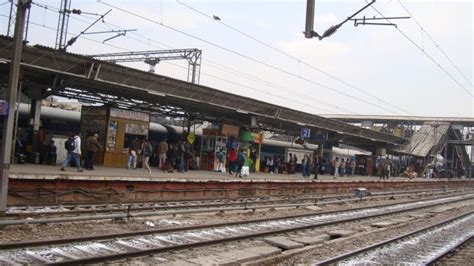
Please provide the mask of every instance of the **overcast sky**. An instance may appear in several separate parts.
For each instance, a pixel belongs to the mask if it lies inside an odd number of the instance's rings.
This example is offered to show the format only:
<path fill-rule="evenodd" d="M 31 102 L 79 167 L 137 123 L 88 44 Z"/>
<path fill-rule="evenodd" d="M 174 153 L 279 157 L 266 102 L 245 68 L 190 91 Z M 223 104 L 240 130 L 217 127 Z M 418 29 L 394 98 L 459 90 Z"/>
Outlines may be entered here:
<path fill-rule="evenodd" d="M 335 113 L 374 114 L 393 114 L 435 116 L 463 116 L 470 117 L 474 116 L 473 81 L 473 1 L 415 1 L 379 0 L 373 6 L 385 16 L 408 16 L 407 9 L 423 27 L 423 31 L 413 19 L 396 21 L 399 31 L 393 26 L 354 26 L 352 22 L 345 23 L 332 37 L 322 40 L 304 38 L 302 33 L 305 23 L 306 1 L 262 0 L 224 0 L 138 1 L 106 0 L 100 1 L 72 0 L 72 7 L 87 12 L 102 14 L 112 8 L 112 13 L 87 32 L 117 29 L 137 29 L 125 36 L 101 43 L 115 34 L 101 34 L 85 35 L 67 50 L 83 54 L 179 48 L 197 48 L 203 50 L 203 57 L 200 83 L 221 90 L 316 114 Z M 48 9 L 32 5 L 28 38 L 30 43 L 54 46 L 58 14 L 54 9 L 59 7 L 59 1 L 35 0 L 35 3 L 49 5 Z M 315 31 L 322 33 L 330 26 L 338 23 L 365 5 L 365 1 L 354 0 L 350 1 L 316 1 Z M 157 73 L 185 80 L 187 76 L 187 65 L 185 61 L 163 61 L 157 67 Z M 72 37 L 87 27 L 96 17 L 84 15 L 71 15 L 69 31 Z M 2 34 L 6 33 L 9 4 L 0 5 Z M 381 17 L 374 9 L 368 8 L 356 17 Z M 141 62 L 128 65 L 146 70 L 147 66 Z M 212 15 L 219 16 L 220 22 L 212 19 Z M 448 74 L 429 58 L 433 58 Z M 430 36 L 436 43 L 440 49 L 431 41 Z M 456 65 L 459 71 L 453 65 L 450 60 Z"/>

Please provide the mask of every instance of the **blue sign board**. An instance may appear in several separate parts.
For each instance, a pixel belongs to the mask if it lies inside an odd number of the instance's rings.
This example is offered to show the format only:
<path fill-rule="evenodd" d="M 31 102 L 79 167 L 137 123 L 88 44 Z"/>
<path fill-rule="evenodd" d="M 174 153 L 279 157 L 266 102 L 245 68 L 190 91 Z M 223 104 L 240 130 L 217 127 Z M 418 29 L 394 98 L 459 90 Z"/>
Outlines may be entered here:
<path fill-rule="evenodd" d="M 307 128 L 303 128 L 301 129 L 301 133 L 300 137 L 303 139 L 312 137 L 311 136 L 311 129 Z"/>
<path fill-rule="evenodd" d="M 3 100 L 0 100 L 0 116 L 4 116 L 8 115 L 9 106 L 7 101 Z"/>

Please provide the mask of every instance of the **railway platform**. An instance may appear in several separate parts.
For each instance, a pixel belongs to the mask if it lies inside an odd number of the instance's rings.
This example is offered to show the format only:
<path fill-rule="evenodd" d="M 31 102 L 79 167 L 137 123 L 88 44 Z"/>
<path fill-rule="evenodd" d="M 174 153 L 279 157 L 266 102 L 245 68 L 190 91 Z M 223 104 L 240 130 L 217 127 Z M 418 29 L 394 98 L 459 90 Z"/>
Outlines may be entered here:
<path fill-rule="evenodd" d="M 299 173 L 293 175 L 281 174 L 253 173 L 248 177 L 239 178 L 226 173 L 193 170 L 183 173 L 164 173 L 155 168 L 151 175 L 141 175 L 141 169 L 114 168 L 97 166 L 94 171 L 77 172 L 75 168 L 69 167 L 65 171 L 61 171 L 59 166 L 51 166 L 26 164 L 12 166 L 10 174 L 8 204 L 57 203 L 102 201 L 107 202 L 171 200 L 204 199 L 277 196 L 288 195 L 288 197 L 311 193 L 316 194 L 350 192 L 360 187 L 364 187 L 370 191 L 414 189 L 424 189 L 474 187 L 474 179 L 425 179 L 421 178 L 411 179 L 403 177 L 393 177 L 386 180 L 381 180 L 377 177 L 356 176 L 352 177 L 340 177 L 336 179 L 328 175 L 319 175 L 317 180 L 312 178 L 305 178 Z"/>

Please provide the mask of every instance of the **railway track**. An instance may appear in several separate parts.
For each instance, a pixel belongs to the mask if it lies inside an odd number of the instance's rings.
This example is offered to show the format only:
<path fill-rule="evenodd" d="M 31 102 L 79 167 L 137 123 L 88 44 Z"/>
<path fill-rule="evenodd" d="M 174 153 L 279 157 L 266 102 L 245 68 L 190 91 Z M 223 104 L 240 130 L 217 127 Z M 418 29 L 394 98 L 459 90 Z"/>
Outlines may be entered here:
<path fill-rule="evenodd" d="M 101 236 L 30 242 L 4 244 L 0 246 L 0 263 L 13 264 L 72 264 L 89 263 L 113 260 L 129 257 L 147 255 L 161 252 L 251 238 L 319 227 L 397 214 L 457 202 L 474 199 L 474 194 L 467 195 L 380 206 L 374 207 L 314 214 L 301 215 L 275 219 L 265 219 L 250 221 L 198 226 L 183 228 Z"/>
<path fill-rule="evenodd" d="M 36 206 L 34 207 L 26 206 L 8 207 L 6 214 L 7 219 L 0 222 L 0 226 L 40 223 L 47 223 L 77 221 L 138 217 L 142 217 L 158 215 L 168 215 L 213 212 L 247 210 L 265 209 L 272 208 L 295 208 L 307 206 L 314 206 L 365 200 L 371 200 L 412 196 L 424 196 L 443 195 L 458 192 L 457 190 L 418 190 L 414 191 L 377 192 L 363 198 L 358 198 L 351 194 L 347 194 L 318 197 L 286 198 L 251 198 L 231 200 L 219 200 L 197 201 L 154 202 L 144 203 L 118 204 L 114 205 L 108 204 L 99 204 L 56 206 Z"/>
<path fill-rule="evenodd" d="M 473 261 L 474 261 L 474 237 L 471 237 L 465 241 L 441 254 L 437 257 L 431 260 L 427 265 L 467 265 Z"/>
<path fill-rule="evenodd" d="M 330 265 L 334 264 L 341 265 L 381 265 L 385 264 L 406 265 L 421 265 L 432 264 L 442 257 L 448 252 L 468 240 L 474 237 L 474 212 L 470 212 L 450 220 L 414 231 L 407 234 L 381 242 L 323 261 L 317 262 L 316 265 Z"/>

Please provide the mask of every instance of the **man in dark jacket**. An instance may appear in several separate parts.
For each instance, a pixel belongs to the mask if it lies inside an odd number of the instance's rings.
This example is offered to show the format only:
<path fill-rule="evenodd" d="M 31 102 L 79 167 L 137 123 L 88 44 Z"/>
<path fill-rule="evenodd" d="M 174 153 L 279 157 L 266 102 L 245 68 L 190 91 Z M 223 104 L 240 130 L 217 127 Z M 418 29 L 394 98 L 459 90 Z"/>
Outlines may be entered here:
<path fill-rule="evenodd" d="M 88 137 L 86 141 L 86 155 L 84 164 L 84 168 L 87 170 L 94 170 L 93 163 L 96 154 L 99 149 L 100 151 L 103 147 L 98 140 L 98 136 L 99 137 L 97 133 L 94 133 L 94 134 Z"/>

